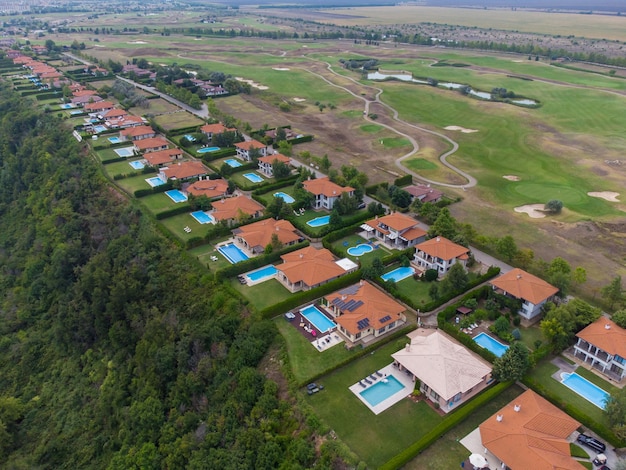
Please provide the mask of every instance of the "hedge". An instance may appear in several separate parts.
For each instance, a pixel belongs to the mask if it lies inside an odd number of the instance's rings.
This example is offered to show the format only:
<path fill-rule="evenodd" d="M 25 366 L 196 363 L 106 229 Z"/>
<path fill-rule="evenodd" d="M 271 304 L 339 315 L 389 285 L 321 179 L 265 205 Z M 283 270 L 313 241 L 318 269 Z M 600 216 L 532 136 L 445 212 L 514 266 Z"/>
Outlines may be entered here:
<path fill-rule="evenodd" d="M 232 169 L 232 173 L 231 173 L 227 175 L 222 175 L 220 174 L 222 177 L 226 177 L 235 172 L 244 171 L 255 170 L 259 167 L 257 162 L 247 162 L 238 167 L 234 168 L 230 167 L 228 167 Z M 219 174 L 221 169 L 221 167 L 214 166 L 211 164 L 207 164 L 212 170 Z"/>
<path fill-rule="evenodd" d="M 170 132 L 166 135 L 169 137 L 172 136 L 176 136 L 188 133 L 195 133 L 199 132 L 199 126 L 195 125 L 197 126 L 187 126 L 189 127 L 174 129 L 167 132 Z"/>
<path fill-rule="evenodd" d="M 208 164 L 210 162 L 218 159 L 236 155 L 236 150 L 233 146 L 228 148 L 222 149 L 206 154 L 200 154 L 203 161 Z"/>
<path fill-rule="evenodd" d="M 394 180 L 394 185 L 399 187 L 408 186 L 412 184 L 413 183 L 412 179 L 412 175 L 408 174 Z"/>
<path fill-rule="evenodd" d="M 136 198 L 140 198 L 149 195 L 164 192 L 173 188 L 173 184 L 169 182 L 152 188 L 150 188 L 137 190 L 133 193 Z"/>
<path fill-rule="evenodd" d="M 289 219 L 296 228 L 303 232 L 308 236 L 317 238 L 326 236 L 326 235 L 344 227 L 359 224 L 365 220 L 368 220 L 372 218 L 371 214 L 367 211 L 347 216 L 342 216 L 342 223 L 338 226 L 327 225 L 315 235 L 311 231 L 312 227 L 311 227 L 301 220 L 290 216 Z"/>
<path fill-rule="evenodd" d="M 177 215 L 183 214 L 191 211 L 191 206 L 188 204 L 184 204 L 182 205 L 178 205 L 173 208 L 156 214 L 155 217 L 157 220 L 161 220 Z"/>
<path fill-rule="evenodd" d="M 281 302 L 268 307 L 260 312 L 260 316 L 265 319 L 271 318 L 288 311 L 298 306 L 312 301 L 323 296 L 356 283 L 361 279 L 361 271 L 357 270 L 313 289 L 296 293 L 292 295 L 287 299 Z"/>
<path fill-rule="evenodd" d="M 332 246 L 332 242 L 336 241 L 347 236 L 352 234 L 356 230 L 360 227 L 361 223 L 359 222 L 353 224 L 329 233 L 322 240 L 322 245 L 326 248 L 330 250 Z"/>
<path fill-rule="evenodd" d="M 252 195 L 256 195 L 260 196 L 274 190 L 279 189 L 295 184 L 296 180 L 298 179 L 299 175 L 292 175 L 272 183 L 268 183 L 267 185 L 260 187 L 252 191 Z"/>
<path fill-rule="evenodd" d="M 315 136 L 311 135 L 307 135 L 305 136 L 299 137 L 291 139 L 288 139 L 287 142 L 293 145 L 305 142 L 311 142 Z"/>
<path fill-rule="evenodd" d="M 227 279 L 243 273 L 278 261 L 282 255 L 305 247 L 309 245 L 308 240 L 294 245 L 290 245 L 269 254 L 260 255 L 238 263 L 233 264 L 215 272 L 215 279 Z"/>
<path fill-rule="evenodd" d="M 392 458 L 380 467 L 380 469 L 394 469 L 401 468 L 440 438 L 446 433 L 466 419 L 476 410 L 492 400 L 509 388 L 513 382 L 504 382 L 497 384 L 483 392 L 447 415 L 443 420 L 420 439 Z"/>
<path fill-rule="evenodd" d="M 125 157 L 115 157 L 117 158 L 113 158 L 106 160 L 102 160 L 102 164 L 105 165 L 112 163 L 114 163 L 124 161 L 128 159 Z"/>
<path fill-rule="evenodd" d="M 622 440 L 610 429 L 601 423 L 596 422 L 578 409 L 567 402 L 547 388 L 530 376 L 526 376 L 522 379 L 522 383 L 535 391 L 556 406 L 581 423 L 586 427 L 590 429 L 617 448 L 626 446 L 626 440 Z"/>

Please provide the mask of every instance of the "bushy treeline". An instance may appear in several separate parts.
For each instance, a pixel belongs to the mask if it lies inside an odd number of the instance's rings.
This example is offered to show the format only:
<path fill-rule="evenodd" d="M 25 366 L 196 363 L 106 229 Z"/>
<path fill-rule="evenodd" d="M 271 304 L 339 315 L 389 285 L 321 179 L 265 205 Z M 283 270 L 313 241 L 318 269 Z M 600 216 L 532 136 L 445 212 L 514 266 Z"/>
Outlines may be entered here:
<path fill-rule="evenodd" d="M 221 468 L 328 468 L 337 458 L 331 449 L 316 455 L 313 435 L 292 403 L 280 399 L 278 385 L 260 373 L 257 367 L 277 334 L 271 322 L 251 318 L 240 301 L 160 236 L 150 221 L 104 184 L 97 167 L 71 135 L 59 128 L 59 123 L 28 107 L 11 91 L 0 88 L 0 298 L 0 468 L 50 468 Z"/>

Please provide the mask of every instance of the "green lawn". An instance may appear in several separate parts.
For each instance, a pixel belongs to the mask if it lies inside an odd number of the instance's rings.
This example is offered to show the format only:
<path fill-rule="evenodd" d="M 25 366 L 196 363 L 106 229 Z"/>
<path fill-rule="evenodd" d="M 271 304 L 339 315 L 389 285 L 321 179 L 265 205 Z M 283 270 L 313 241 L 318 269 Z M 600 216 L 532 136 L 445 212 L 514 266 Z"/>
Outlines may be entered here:
<path fill-rule="evenodd" d="M 141 171 L 132 168 L 129 163 L 130 159 L 124 161 L 116 162 L 105 165 L 104 167 L 108 175 L 112 177 L 119 175 L 124 174 L 128 175 L 141 176 Z M 144 179 L 154 175 L 150 174 L 144 177 Z"/>
<path fill-rule="evenodd" d="M 383 128 L 382 126 L 375 124 L 364 124 L 359 127 L 360 130 L 367 133 L 376 133 L 382 130 Z"/>
<path fill-rule="evenodd" d="M 128 193 L 132 195 L 136 190 L 141 189 L 149 189 L 150 185 L 145 181 L 145 179 L 158 175 L 155 173 L 153 174 L 140 174 L 136 176 L 126 178 L 115 181 L 115 183 Z M 108 171 L 108 164 L 103 167 Z M 167 199 L 171 202 L 171 200 Z"/>
<path fill-rule="evenodd" d="M 246 190 L 253 189 L 262 183 L 254 183 L 243 176 L 246 173 L 253 173 L 259 176 L 263 179 L 263 182 L 272 182 L 276 181 L 272 178 L 268 178 L 259 172 L 252 170 L 242 171 L 244 172 L 233 173 L 228 179 L 231 180 L 240 188 Z"/>
<path fill-rule="evenodd" d="M 244 296 L 257 311 L 262 310 L 275 304 L 283 301 L 287 299 L 292 295 L 290 291 L 283 286 L 279 281 L 272 279 L 253 286 L 243 285 L 235 279 L 231 281 L 231 285 Z"/>
<path fill-rule="evenodd" d="M 513 385 L 493 400 L 475 411 L 464 421 L 445 434 L 433 444 L 404 467 L 405 470 L 447 470 L 460 468 L 460 462 L 468 458 L 470 453 L 459 441 L 475 429 L 484 421 L 518 396 L 524 391 L 520 387 Z"/>
<path fill-rule="evenodd" d="M 415 306 L 424 305 L 432 300 L 428 294 L 431 283 L 418 280 L 416 280 L 411 276 L 395 284 L 399 292 L 399 293 L 413 300 Z M 393 266 L 394 269 L 400 266 L 399 264 Z"/>
<path fill-rule="evenodd" d="M 381 142 L 386 149 L 393 149 L 401 147 L 410 147 L 411 145 L 408 139 L 399 137 L 390 137 L 381 139 Z"/>
<path fill-rule="evenodd" d="M 96 153 L 102 162 L 104 162 L 120 158 L 120 156 L 111 148 L 107 148 L 100 150 L 96 151 Z M 133 147 L 132 143 L 128 143 L 128 147 L 123 147 L 121 148 Z"/>
<path fill-rule="evenodd" d="M 215 225 L 211 224 L 200 224 L 190 213 L 186 213 L 166 218 L 160 221 L 167 229 L 183 242 L 191 238 L 200 237 L 205 237 L 214 230 Z M 192 231 L 188 233 L 183 230 L 183 229 L 188 226 Z"/>
<path fill-rule="evenodd" d="M 546 339 L 541 329 L 538 325 L 527 328 L 521 327 L 517 327 L 521 334 L 521 341 L 530 351 L 534 351 L 536 349 L 535 345 L 535 341 L 540 340 L 544 344 L 546 343 Z"/>
<path fill-rule="evenodd" d="M 347 251 L 348 248 L 356 246 L 360 244 L 367 244 L 367 240 L 356 234 L 354 234 L 338 240 L 332 243 L 333 248 L 339 252 L 344 256 L 349 258 L 356 262 L 361 263 L 361 267 L 371 265 L 374 259 L 386 257 L 392 253 L 390 250 L 382 245 L 379 245 L 379 248 L 364 254 L 358 257 L 349 255 Z"/>
<path fill-rule="evenodd" d="M 158 194 L 153 194 L 140 198 L 139 200 L 151 213 L 155 215 L 160 213 L 175 208 L 173 207 L 185 206 L 190 207 L 188 202 L 175 203 L 164 193 L 156 193 Z"/>
<path fill-rule="evenodd" d="M 326 388 L 321 392 L 307 398 L 317 414 L 338 436 L 345 443 L 371 468 L 377 468 L 428 432 L 434 426 L 441 422 L 443 418 L 424 402 L 415 403 L 407 398 L 378 415 L 374 414 L 347 388 L 364 377 L 392 362 L 391 354 L 402 348 L 407 341 L 405 337 L 394 341 L 332 373 L 318 380 Z"/>
<path fill-rule="evenodd" d="M 426 170 L 430 170 L 438 168 L 436 164 L 430 161 L 423 158 L 412 158 L 414 159 L 409 159 L 403 162 L 403 164 L 413 171 Z"/>
<path fill-rule="evenodd" d="M 279 189 L 275 189 L 264 194 L 260 195 L 264 205 L 267 206 L 273 201 L 274 197 L 274 193 L 278 192 L 282 192 L 289 195 L 293 197 L 294 195 L 294 188 L 293 184 L 289 184 Z"/>
<path fill-rule="evenodd" d="M 202 126 L 205 122 L 199 118 L 185 111 L 179 111 L 169 114 L 156 116 L 153 121 L 167 131 L 195 126 Z"/>

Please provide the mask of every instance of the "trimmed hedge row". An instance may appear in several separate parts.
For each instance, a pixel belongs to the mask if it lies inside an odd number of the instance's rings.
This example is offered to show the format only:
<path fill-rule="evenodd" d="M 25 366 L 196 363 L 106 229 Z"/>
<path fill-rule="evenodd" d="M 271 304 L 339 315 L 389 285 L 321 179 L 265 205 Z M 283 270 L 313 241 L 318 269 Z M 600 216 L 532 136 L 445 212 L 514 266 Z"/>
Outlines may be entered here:
<path fill-rule="evenodd" d="M 112 163 L 121 162 L 126 160 L 126 157 L 115 157 L 117 158 L 113 158 L 106 160 L 102 160 L 101 164 L 106 165 Z"/>
<path fill-rule="evenodd" d="M 252 170 L 256 170 L 258 167 L 258 163 L 254 162 L 247 162 L 236 168 L 232 168 L 232 171 L 235 172 Z M 207 166 L 217 173 L 220 173 L 221 167 L 218 168 L 216 165 L 212 165 L 211 163 L 208 163 Z M 231 175 L 221 175 L 225 177 Z"/>
<path fill-rule="evenodd" d="M 210 162 L 218 159 L 236 155 L 236 150 L 233 146 L 228 148 L 222 149 L 206 154 L 202 154 L 201 158 L 204 162 L 208 164 Z"/>
<path fill-rule="evenodd" d="M 260 312 L 260 316 L 265 319 L 269 319 L 286 312 L 298 306 L 312 301 L 323 296 L 356 283 L 361 279 L 361 271 L 357 270 L 323 285 L 308 291 L 303 291 L 293 294 L 287 299 L 281 302 L 268 307 Z"/>
<path fill-rule="evenodd" d="M 320 378 L 341 368 L 355 360 L 368 354 L 372 351 L 377 349 L 390 342 L 396 339 L 406 335 L 418 327 L 414 324 L 408 325 L 396 331 L 366 347 L 364 347 L 353 356 L 349 357 L 329 368 L 321 372 L 301 383 L 297 384 L 298 388 L 304 386 L 306 383 L 313 382 Z"/>
<path fill-rule="evenodd" d="M 137 190 L 133 193 L 136 198 L 140 198 L 148 195 L 161 193 L 173 188 L 173 184 L 170 182 L 165 183 L 165 184 L 150 188 Z"/>
<path fill-rule="evenodd" d="M 299 137 L 291 139 L 288 139 L 287 142 L 293 145 L 305 142 L 311 142 L 315 136 L 311 135 L 307 135 L 305 136 Z"/>
<path fill-rule="evenodd" d="M 315 235 L 311 231 L 312 228 L 304 222 L 298 218 L 293 217 L 289 217 L 290 222 L 299 230 L 303 232 L 308 236 L 316 238 L 323 237 L 339 229 L 341 229 L 347 226 L 352 226 L 359 224 L 365 220 L 371 219 L 371 214 L 367 211 L 361 212 L 348 216 L 342 216 L 342 223 L 338 226 L 327 225 Z"/>
<path fill-rule="evenodd" d="M 182 205 L 178 205 L 173 208 L 156 214 L 155 216 L 156 220 L 161 220 L 177 215 L 183 214 L 191 211 L 191 206 L 188 204 L 184 204 Z"/>
<path fill-rule="evenodd" d="M 258 188 L 252 191 L 252 195 L 256 195 L 260 196 L 274 190 L 279 189 L 295 184 L 296 180 L 298 179 L 298 175 L 292 175 L 288 177 L 277 181 Z"/>
<path fill-rule="evenodd" d="M 215 272 L 215 279 L 227 279 L 243 273 L 266 265 L 278 261 L 282 255 L 309 246 L 310 242 L 307 240 L 294 245 L 290 245 L 269 254 L 260 255 L 238 263 L 233 264 Z"/>
<path fill-rule="evenodd" d="M 500 267 L 492 266 L 488 268 L 486 273 L 472 281 L 468 282 L 466 287 L 466 291 L 475 287 L 497 276 L 500 272 Z M 457 292 L 455 293 L 450 293 L 446 296 L 439 298 L 441 299 L 434 300 L 428 303 L 423 307 L 425 311 L 431 311 L 449 301 L 460 294 L 462 292 Z"/>
<path fill-rule="evenodd" d="M 401 468 L 440 438 L 446 433 L 466 419 L 476 410 L 492 400 L 509 388 L 513 382 L 504 382 L 497 384 L 483 392 L 447 415 L 443 420 L 420 439 L 392 458 L 380 467 L 380 469 L 387 470 L 391 470 Z"/>
<path fill-rule="evenodd" d="M 176 136 L 188 133 L 194 133 L 199 132 L 199 126 L 187 126 L 189 127 L 174 129 L 168 131 L 167 137 L 174 136 Z"/>
<path fill-rule="evenodd" d="M 408 186 L 412 184 L 413 183 L 412 179 L 412 175 L 408 174 L 394 180 L 394 185 L 399 187 Z"/>
<path fill-rule="evenodd" d="M 617 448 L 626 446 L 626 440 L 622 440 L 612 432 L 613 431 L 601 423 L 596 422 L 578 409 L 567 402 L 537 381 L 533 377 L 526 376 L 522 379 L 522 383 L 535 391 L 556 406 L 564 411 L 570 416 L 578 421 L 593 431 L 607 441 L 613 446 Z"/>
<path fill-rule="evenodd" d="M 330 250 L 332 246 L 332 242 L 336 241 L 349 235 L 353 234 L 353 232 L 361 226 L 360 222 L 358 222 L 340 229 L 334 231 L 328 234 L 322 239 L 322 243 L 324 247 Z"/>

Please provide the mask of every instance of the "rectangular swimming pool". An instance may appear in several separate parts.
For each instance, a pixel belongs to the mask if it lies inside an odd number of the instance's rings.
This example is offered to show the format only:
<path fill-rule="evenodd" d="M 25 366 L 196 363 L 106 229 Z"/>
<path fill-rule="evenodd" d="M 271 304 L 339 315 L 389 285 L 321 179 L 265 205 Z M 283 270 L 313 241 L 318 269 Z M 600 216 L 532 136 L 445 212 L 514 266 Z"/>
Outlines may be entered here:
<path fill-rule="evenodd" d="M 121 141 L 121 139 L 119 137 L 115 136 L 111 137 L 108 137 L 107 140 L 113 144 L 120 143 Z"/>
<path fill-rule="evenodd" d="M 372 407 L 377 405 L 386 399 L 399 392 L 406 387 L 392 375 L 388 375 L 371 386 L 361 392 L 360 393 L 361 397 L 367 401 Z"/>
<path fill-rule="evenodd" d="M 166 181 L 162 180 L 160 177 L 156 176 L 157 177 L 153 177 L 145 179 L 146 182 L 152 187 L 156 187 L 162 185 L 166 183 Z"/>
<path fill-rule="evenodd" d="M 263 182 L 263 178 L 257 174 L 255 173 L 247 173 L 242 175 L 250 181 L 254 183 L 258 183 Z"/>
<path fill-rule="evenodd" d="M 295 202 L 295 199 L 291 196 L 281 191 L 282 192 L 277 192 L 273 194 L 274 197 L 278 197 L 282 199 L 283 199 L 284 202 L 291 204 L 291 203 Z"/>
<path fill-rule="evenodd" d="M 189 134 L 185 134 L 184 137 L 190 142 L 195 142 L 196 140 L 196 138 Z"/>
<path fill-rule="evenodd" d="M 126 158 L 134 155 L 134 148 L 132 147 L 126 147 L 122 148 L 114 149 L 114 152 L 120 157 Z"/>
<path fill-rule="evenodd" d="M 609 393 L 594 384 L 583 377 L 575 373 L 561 373 L 561 383 L 576 393 L 592 403 L 601 409 L 605 409 L 606 402 L 610 396 Z"/>
<path fill-rule="evenodd" d="M 476 336 L 473 339 L 478 345 L 488 350 L 498 357 L 500 357 L 508 350 L 509 346 L 501 343 L 482 331 Z"/>
<path fill-rule="evenodd" d="M 274 265 L 269 265 L 248 273 L 244 276 L 251 281 L 257 283 L 261 281 L 270 279 L 276 274 L 277 270 Z"/>
<path fill-rule="evenodd" d="M 179 190 L 175 189 L 171 190 L 165 191 L 165 193 L 174 203 L 178 203 L 187 201 L 187 196 Z"/>
<path fill-rule="evenodd" d="M 61 105 L 60 104 L 61 109 L 71 109 L 77 107 L 74 104 L 70 103 L 66 103 Z"/>
<path fill-rule="evenodd" d="M 131 167 L 136 170 L 140 170 L 144 168 L 145 167 L 144 163 L 140 160 L 134 160 L 136 161 L 132 161 L 128 162 Z"/>
<path fill-rule="evenodd" d="M 218 251 L 231 263 L 234 264 L 249 259 L 249 257 L 238 247 L 232 243 L 218 247 Z"/>
<path fill-rule="evenodd" d="M 229 165 L 230 167 L 235 168 L 242 166 L 242 165 L 238 160 L 234 159 L 229 159 L 225 160 L 225 163 Z"/>
<path fill-rule="evenodd" d="M 299 311 L 307 321 L 308 321 L 318 330 L 322 333 L 324 333 L 335 328 L 336 324 L 332 321 L 318 309 L 314 305 L 310 305 Z"/>
<path fill-rule="evenodd" d="M 95 127 L 94 125 L 94 130 L 98 133 L 99 133 L 103 132 L 107 130 L 107 127 L 102 125 L 96 125 Z"/>
<path fill-rule="evenodd" d="M 384 281 L 392 280 L 398 282 L 407 278 L 411 276 L 415 273 L 415 269 L 412 267 L 401 267 L 392 271 L 381 276 Z"/>
<path fill-rule="evenodd" d="M 202 154 L 216 151 L 221 149 L 218 147 L 205 147 L 198 149 L 197 152 L 198 153 Z"/>
<path fill-rule="evenodd" d="M 207 214 L 203 211 L 195 211 L 190 214 L 198 223 L 203 224 L 207 224 L 209 223 L 214 224 L 215 220 L 211 215 Z"/>
<path fill-rule="evenodd" d="M 308 225 L 312 227 L 318 227 L 323 226 L 329 224 L 330 219 L 330 215 L 328 215 L 324 216 L 318 217 L 307 222 L 305 223 Z"/>

